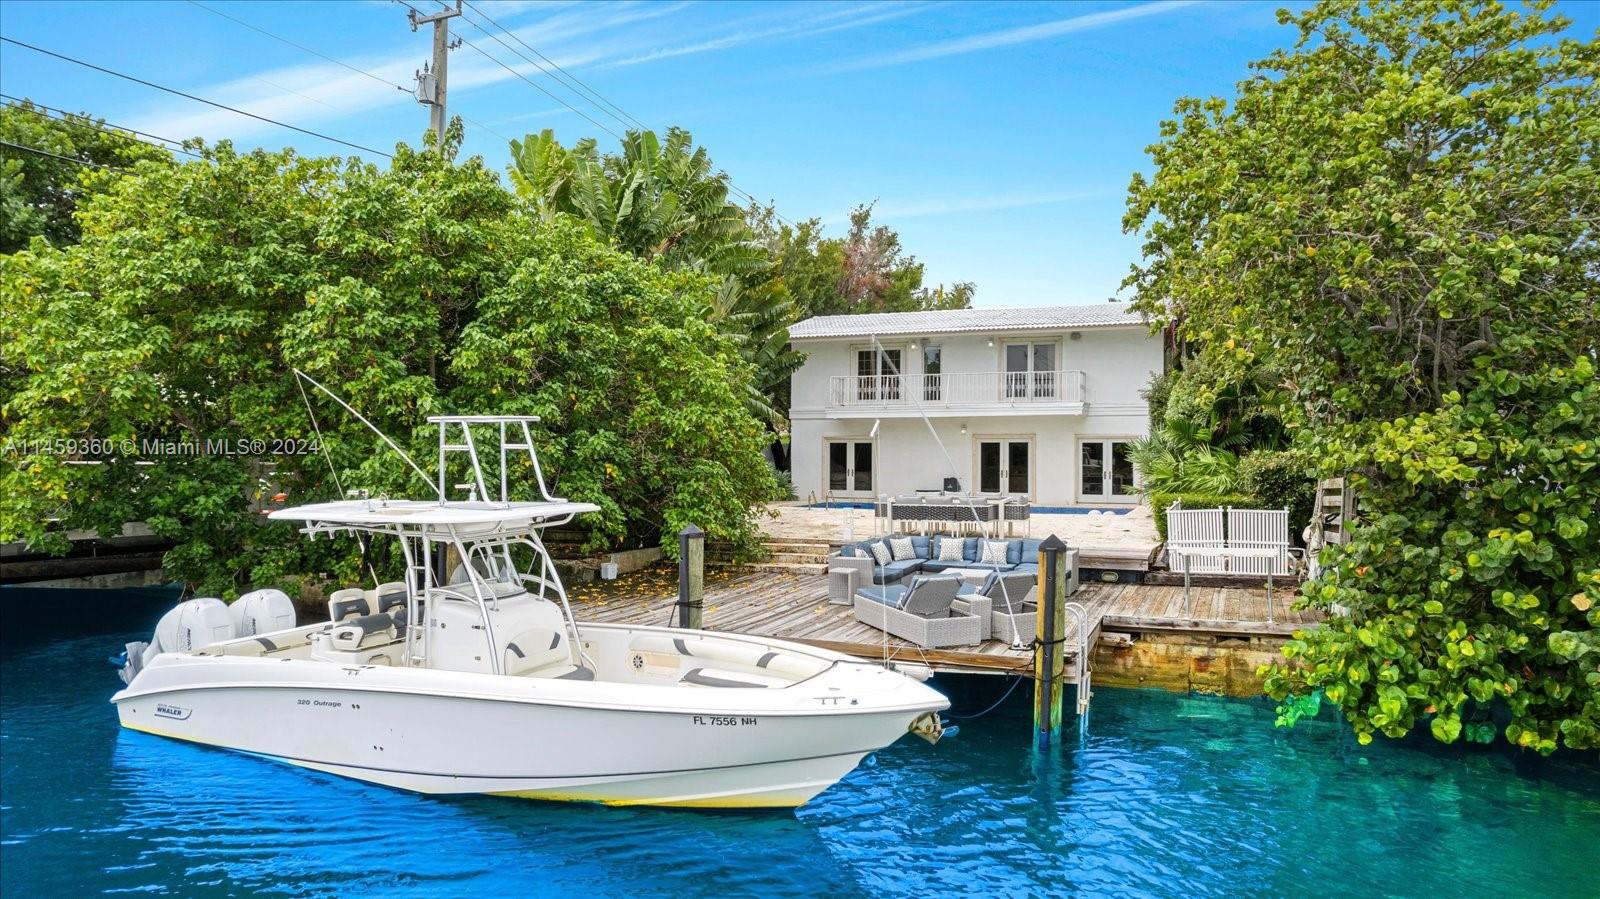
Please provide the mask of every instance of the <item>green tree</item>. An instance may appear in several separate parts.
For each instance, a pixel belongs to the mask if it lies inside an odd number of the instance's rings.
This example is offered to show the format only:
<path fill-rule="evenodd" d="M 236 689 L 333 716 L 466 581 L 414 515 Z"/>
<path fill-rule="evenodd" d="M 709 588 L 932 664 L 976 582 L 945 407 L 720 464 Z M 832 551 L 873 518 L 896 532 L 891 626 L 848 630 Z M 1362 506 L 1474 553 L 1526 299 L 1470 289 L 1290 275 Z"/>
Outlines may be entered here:
<path fill-rule="evenodd" d="M 32 150 L 0 145 L 0 253 L 12 253 L 25 246 L 32 237 L 39 236 L 58 246 L 78 240 L 78 228 L 72 212 L 86 195 L 98 192 L 121 175 L 117 170 L 132 168 L 141 162 L 170 163 L 171 154 L 85 115 L 67 114 L 57 118 L 27 100 L 0 108 L 0 141 Z"/>
<path fill-rule="evenodd" d="M 774 490 L 760 451 L 761 427 L 743 408 L 743 391 L 752 374 L 735 345 L 704 320 L 717 281 L 692 272 L 671 273 L 604 246 L 574 222 L 531 220 L 478 157 L 459 163 L 401 145 L 387 170 L 363 162 L 258 151 L 242 155 L 223 143 L 196 162 L 141 169 L 79 205 L 82 242 L 67 248 L 34 247 L 0 259 L 0 351 L 23 375 L 0 409 L 11 441 L 0 477 L 0 538 L 62 549 L 64 528 L 112 530 L 137 519 L 178 543 L 166 559 L 168 570 L 205 591 L 223 594 L 306 572 L 357 575 L 349 546 L 299 540 L 288 527 L 263 527 L 254 513 L 264 492 L 286 490 L 292 503 L 328 498 L 341 486 L 412 496 L 427 487 L 358 423 L 313 395 L 321 426 L 320 454 L 156 457 L 119 450 L 75 459 L 36 449 L 31 441 L 76 438 L 222 440 L 314 437 L 291 368 L 302 368 L 342 395 L 424 461 L 435 446 L 423 417 L 444 410 L 540 414 L 540 454 L 558 492 L 603 508 L 579 523 L 591 528 L 590 548 L 656 539 L 687 520 L 746 550 L 755 543 L 754 507 Z"/>
<path fill-rule="evenodd" d="M 1129 278 L 1140 308 L 1176 325 L 1210 363 L 1240 372 L 1269 363 L 1287 396 L 1286 421 L 1325 475 L 1350 475 L 1360 493 L 1363 520 L 1348 544 L 1327 549 L 1322 576 L 1305 587 L 1306 602 L 1332 611 L 1325 624 L 1288 644 L 1293 663 L 1271 671 L 1267 690 L 1279 699 L 1320 690 L 1347 715 L 1360 739 L 1402 735 L 1424 721 L 1439 740 L 1493 739 L 1490 705 L 1509 708 L 1508 739 L 1544 751 L 1600 745 L 1600 674 L 1592 651 L 1600 589 L 1600 465 L 1594 364 L 1600 341 L 1595 301 L 1600 249 L 1594 238 L 1600 195 L 1595 149 L 1600 143 L 1600 41 L 1573 39 L 1542 2 L 1519 14 L 1485 2 L 1355 3 L 1342 0 L 1279 16 L 1300 31 L 1297 46 L 1260 61 L 1233 101 L 1184 99 L 1152 148 L 1155 174 L 1133 179 L 1125 225 L 1144 234 L 1144 259 Z"/>
<path fill-rule="evenodd" d="M 804 359 L 787 348 L 787 328 L 797 316 L 785 291 L 749 288 L 771 281 L 767 254 L 747 225 L 743 209 L 729 201 L 728 175 L 713 171 L 708 151 L 694 145 L 690 132 L 674 126 L 662 142 L 653 131 L 629 131 L 622 139 L 621 154 L 601 154 L 594 138 L 580 140 L 570 151 L 561 145 L 550 129 L 511 143 L 512 164 L 508 172 L 517 191 L 544 220 L 565 214 L 585 224 L 597 238 L 620 250 L 670 269 L 686 269 L 720 276 L 722 283 L 705 313 L 736 345 L 758 374 L 745 389 L 748 408 L 776 434 L 787 425 L 788 378 Z"/>
<path fill-rule="evenodd" d="M 673 126 L 662 141 L 653 131 L 630 131 L 623 137 L 620 154 L 602 154 L 593 138 L 582 139 L 569 150 L 562 147 L 550 129 L 511 143 L 512 164 L 508 170 L 517 192 L 544 215 L 567 214 L 584 221 L 599 239 L 643 259 L 659 259 L 669 268 L 691 268 L 719 275 L 744 275 L 766 266 L 766 256 L 747 228 L 741 207 L 729 201 L 728 175 L 713 171 L 708 151 L 694 145 L 690 132 Z"/>
<path fill-rule="evenodd" d="M 969 308 L 977 288 L 970 282 L 924 287 L 924 266 L 913 256 L 905 253 L 898 234 L 887 226 L 871 224 L 871 205 L 858 206 L 850 215 L 851 229 L 841 238 L 825 238 L 820 220 L 812 219 L 791 225 L 777 220 L 772 208 L 752 204 L 746 214 L 773 262 L 773 276 L 790 293 L 801 316 Z"/>

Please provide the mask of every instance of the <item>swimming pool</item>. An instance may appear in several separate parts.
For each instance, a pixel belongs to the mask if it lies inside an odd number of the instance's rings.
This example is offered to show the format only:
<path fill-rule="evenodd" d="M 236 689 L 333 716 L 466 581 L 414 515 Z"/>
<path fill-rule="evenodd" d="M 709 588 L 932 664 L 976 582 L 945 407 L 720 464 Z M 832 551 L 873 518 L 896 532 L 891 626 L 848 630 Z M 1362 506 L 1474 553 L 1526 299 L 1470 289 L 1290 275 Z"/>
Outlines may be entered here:
<path fill-rule="evenodd" d="M 1432 895 L 1469 889 L 1485 895 L 1592 896 L 1594 847 L 1600 839 L 1600 766 L 1591 755 L 1546 758 L 1418 745 L 1360 747 L 1332 720 L 1306 721 L 1292 733 L 1273 729 L 1270 704 L 1133 690 L 1098 690 L 1086 739 L 1041 756 L 1028 748 L 1028 690 L 935 747 L 905 738 L 797 813 L 616 809 L 489 798 L 428 798 L 120 729 L 107 699 L 119 682 L 102 659 L 128 639 L 144 639 L 162 604 L 82 595 L 24 607 L 0 590 L 8 619 L 0 638 L 0 894 L 23 896 L 132 892 L 195 896 L 265 893 L 296 895 L 926 896 L 931 894 L 1193 896 Z M 946 683 L 959 714 L 979 711 L 996 699 L 999 681 Z"/>
<path fill-rule="evenodd" d="M 1035 506 L 1030 507 L 1033 514 L 1056 514 L 1073 515 L 1088 514 L 1094 512 L 1119 515 L 1127 514 L 1131 509 L 1126 507 L 1111 508 L 1065 506 Z M 820 509 L 852 509 L 871 510 L 875 505 L 870 502 L 829 501 L 806 504 L 803 508 Z"/>

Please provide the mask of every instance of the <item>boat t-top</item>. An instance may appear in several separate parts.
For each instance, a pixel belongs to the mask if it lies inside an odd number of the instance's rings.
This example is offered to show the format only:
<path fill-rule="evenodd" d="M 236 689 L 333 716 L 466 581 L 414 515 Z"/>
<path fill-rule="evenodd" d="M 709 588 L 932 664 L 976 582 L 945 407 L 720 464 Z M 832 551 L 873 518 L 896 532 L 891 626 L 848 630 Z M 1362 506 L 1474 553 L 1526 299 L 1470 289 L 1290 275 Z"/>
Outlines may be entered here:
<path fill-rule="evenodd" d="M 296 522 L 307 537 L 393 538 L 404 561 L 404 580 L 334 591 L 327 621 L 297 626 L 292 602 L 279 590 L 255 590 L 228 606 L 217 599 L 189 599 L 163 617 L 150 644 L 130 644 L 123 676 L 128 686 L 111 697 L 126 728 L 250 753 L 312 769 L 425 793 L 473 793 L 619 804 L 718 807 L 795 807 L 824 791 L 869 755 L 911 731 L 936 740 L 947 698 L 914 678 L 883 665 L 786 641 L 679 628 L 578 622 L 540 533 L 599 507 L 552 496 L 546 487 L 527 416 L 437 416 L 440 461 L 429 500 L 363 496 L 272 511 L 270 520 Z M 467 499 L 447 500 L 447 461 L 465 457 Z M 496 434 L 499 467 L 486 482 L 476 433 Z M 511 500 L 511 470 L 531 471 L 538 499 Z"/>

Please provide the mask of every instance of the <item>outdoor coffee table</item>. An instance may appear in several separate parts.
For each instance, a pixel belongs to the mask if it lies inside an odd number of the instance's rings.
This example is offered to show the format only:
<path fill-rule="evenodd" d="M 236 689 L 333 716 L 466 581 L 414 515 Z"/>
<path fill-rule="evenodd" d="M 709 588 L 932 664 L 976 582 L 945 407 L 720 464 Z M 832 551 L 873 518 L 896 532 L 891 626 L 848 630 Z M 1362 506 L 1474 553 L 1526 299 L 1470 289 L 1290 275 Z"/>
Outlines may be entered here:
<path fill-rule="evenodd" d="M 951 568 L 943 570 L 942 574 L 959 576 L 965 584 L 977 587 L 981 587 L 993 569 L 965 568 Z"/>

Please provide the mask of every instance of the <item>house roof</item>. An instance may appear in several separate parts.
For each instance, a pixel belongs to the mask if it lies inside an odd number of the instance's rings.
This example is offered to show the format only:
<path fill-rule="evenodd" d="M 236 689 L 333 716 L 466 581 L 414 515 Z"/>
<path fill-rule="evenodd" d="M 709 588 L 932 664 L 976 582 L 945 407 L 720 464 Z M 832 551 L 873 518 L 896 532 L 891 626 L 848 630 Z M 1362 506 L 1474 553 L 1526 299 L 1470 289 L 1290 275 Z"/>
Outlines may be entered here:
<path fill-rule="evenodd" d="M 818 316 L 799 321 L 790 327 L 789 334 L 792 340 L 918 334 L 969 333 L 1072 329 L 1145 324 L 1144 316 L 1131 312 L 1127 305 L 1106 303 L 1095 305 L 995 309 L 972 309 Z"/>

